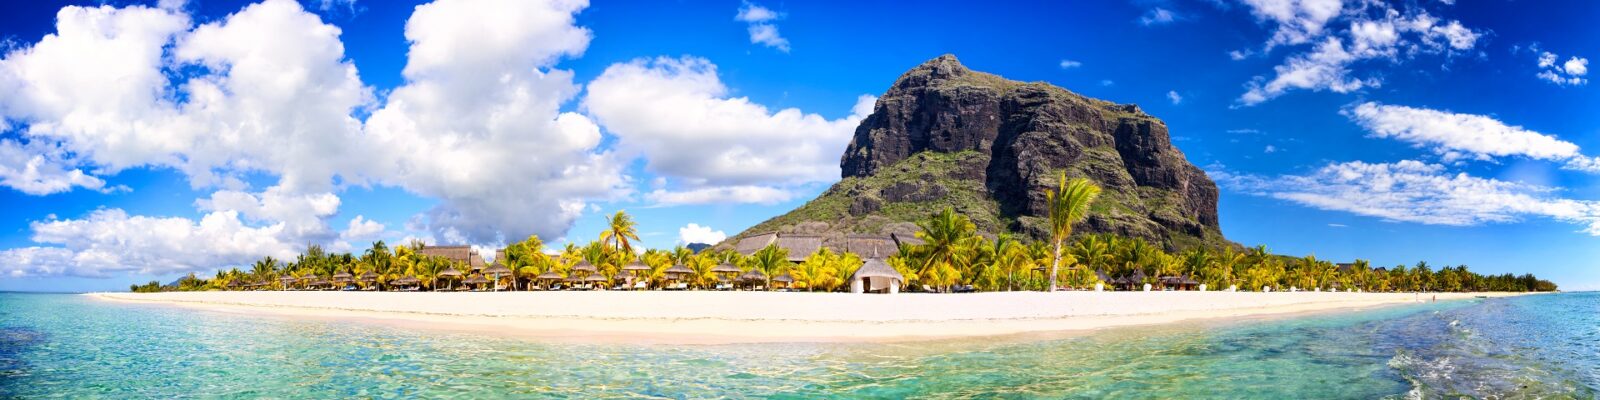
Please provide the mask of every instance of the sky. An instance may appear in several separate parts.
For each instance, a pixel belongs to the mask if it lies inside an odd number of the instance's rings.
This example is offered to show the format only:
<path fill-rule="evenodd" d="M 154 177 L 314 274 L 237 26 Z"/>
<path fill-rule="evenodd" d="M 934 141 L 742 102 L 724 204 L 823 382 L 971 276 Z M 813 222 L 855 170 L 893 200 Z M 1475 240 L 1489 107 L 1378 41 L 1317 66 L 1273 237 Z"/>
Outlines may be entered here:
<path fill-rule="evenodd" d="M 942 54 L 954 54 L 968 67 L 1018 80 L 1048 82 L 1091 97 L 1136 104 L 1167 123 L 1176 145 L 1220 185 L 1221 231 L 1232 241 L 1287 254 L 1394 264 L 1466 265 L 1480 273 L 1532 272 L 1569 290 L 1600 289 L 1600 98 L 1589 82 L 1588 59 L 1600 55 L 1600 3 L 1586 1 L 1158 0 L 1074 2 L 926 2 L 914 8 L 893 1 L 581 1 L 164 0 L 0 2 L 0 290 L 53 291 L 125 290 L 128 284 L 245 265 L 266 255 L 286 260 L 313 243 L 338 251 L 359 251 L 375 240 L 473 245 L 488 249 L 535 234 L 553 246 L 596 239 L 607 215 L 623 209 L 636 218 L 644 245 L 661 248 L 692 242 L 715 242 L 812 199 L 839 178 L 838 160 L 861 119 L 900 73 Z"/>

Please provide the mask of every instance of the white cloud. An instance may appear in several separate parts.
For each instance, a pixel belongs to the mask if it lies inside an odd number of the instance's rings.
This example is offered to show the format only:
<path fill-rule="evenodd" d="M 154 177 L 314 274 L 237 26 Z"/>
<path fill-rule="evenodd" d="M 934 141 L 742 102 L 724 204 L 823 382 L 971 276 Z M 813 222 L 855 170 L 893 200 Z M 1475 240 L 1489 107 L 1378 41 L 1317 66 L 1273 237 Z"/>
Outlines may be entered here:
<path fill-rule="evenodd" d="M 1276 29 L 1268 43 L 1268 49 L 1278 45 L 1292 45 L 1306 43 L 1321 35 L 1328 22 L 1339 15 L 1344 6 L 1342 0 L 1241 0 L 1258 20 L 1275 24 Z"/>
<path fill-rule="evenodd" d="M 1435 110 L 1366 102 L 1342 112 L 1370 132 L 1374 137 L 1395 139 L 1434 151 L 1448 161 L 1466 158 L 1489 160 L 1494 157 L 1519 156 L 1545 160 L 1565 160 L 1580 156 L 1578 146 L 1549 135 L 1506 124 L 1490 117 L 1480 115 L 1453 113 Z"/>
<path fill-rule="evenodd" d="M 1562 86 L 1578 86 L 1585 85 L 1588 81 L 1584 77 L 1587 73 L 1588 59 L 1574 56 L 1565 61 L 1558 64 L 1559 56 L 1547 51 L 1538 54 L 1537 65 L 1541 71 L 1535 75 L 1540 79 Z"/>
<path fill-rule="evenodd" d="M 1169 91 L 1166 95 L 1169 100 L 1170 100 L 1172 104 L 1176 105 L 1181 103 L 1183 99 L 1181 95 L 1174 91 Z"/>
<path fill-rule="evenodd" d="M 406 38 L 411 42 L 410 59 L 403 72 L 408 82 L 389 93 L 388 102 L 366 121 L 365 177 L 445 201 L 426 214 L 435 238 L 489 243 L 536 234 L 546 237 L 561 237 L 585 208 L 586 199 L 614 197 L 623 190 L 622 164 L 608 153 L 599 152 L 600 128 L 582 114 L 560 112 L 560 106 L 578 93 L 570 71 L 550 69 L 561 57 L 581 55 L 591 38 L 588 30 L 574 25 L 574 13 L 585 6 L 584 2 L 469 1 L 442 0 L 418 7 L 406 26 Z"/>
<path fill-rule="evenodd" d="M 1149 10 L 1139 18 L 1139 22 L 1143 25 L 1147 26 L 1162 25 L 1169 24 L 1177 20 L 1177 15 L 1171 11 L 1160 7 L 1156 7 Z"/>
<path fill-rule="evenodd" d="M 1268 154 L 1277 152 L 1279 149 L 1273 145 L 1270 145 L 1270 144 L 1265 146 L 1263 153 L 1267 153 Z"/>
<path fill-rule="evenodd" d="M 375 238 L 384 233 L 386 228 L 383 224 L 367 219 L 363 216 L 359 215 L 349 221 L 348 226 L 344 231 L 340 233 L 340 237 L 347 241 L 362 241 Z"/>
<path fill-rule="evenodd" d="M 244 265 L 265 255 L 289 260 L 296 252 L 298 244 L 286 234 L 283 223 L 257 227 L 246 225 L 235 211 L 212 212 L 197 221 L 184 218 L 131 216 L 119 209 L 103 209 L 92 212 L 85 219 L 36 221 L 31 224 L 32 240 L 45 246 L 24 247 L 0 251 L 0 273 L 10 277 L 52 275 L 103 277 L 120 272 L 136 272 L 146 274 L 165 274 L 200 271 L 228 265 Z"/>
<path fill-rule="evenodd" d="M 751 43 L 760 44 L 777 49 L 786 53 L 790 50 L 789 41 L 781 36 L 774 22 L 784 17 L 782 15 L 762 6 L 744 0 L 735 17 L 736 21 L 746 22 Z"/>
<path fill-rule="evenodd" d="M 850 142 L 857 124 L 872 110 L 876 97 L 862 95 L 848 116 L 832 120 L 796 109 L 771 110 L 744 97 L 729 97 L 729 90 L 717 77 L 716 66 L 701 57 L 641 59 L 611 65 L 589 85 L 581 106 L 617 138 L 622 150 L 644 156 L 648 170 L 679 180 L 693 188 L 780 184 L 787 185 L 833 181 L 839 178 L 838 156 Z"/>
<path fill-rule="evenodd" d="M 1238 100 L 1238 105 L 1250 106 L 1264 102 L 1294 90 L 1326 91 L 1344 93 L 1381 86 L 1382 82 L 1377 76 L 1358 76 L 1353 67 L 1366 60 L 1387 60 L 1392 65 L 1397 65 L 1421 55 L 1443 54 L 1449 58 L 1474 48 L 1483 34 L 1464 26 L 1458 21 L 1442 21 L 1423 10 L 1403 12 L 1380 2 L 1357 2 L 1348 6 L 1339 0 L 1244 0 L 1258 20 L 1276 25 L 1274 36 L 1265 44 L 1266 52 L 1280 46 L 1312 45 L 1310 51 L 1290 54 L 1280 65 L 1275 66 L 1273 77 L 1258 76 L 1246 84 L 1246 91 Z M 1346 30 L 1335 30 L 1333 21 L 1350 21 Z M 1229 55 L 1236 60 L 1248 57 L 1250 53 L 1235 51 Z"/>
<path fill-rule="evenodd" d="M 1381 218 L 1386 221 L 1458 226 L 1472 226 L 1493 223 L 1512 223 L 1532 217 L 1545 218 L 1581 225 L 1583 232 L 1600 237 L 1600 202 L 1559 198 L 1555 189 L 1448 172 L 1440 165 L 1407 160 L 1394 163 L 1349 162 L 1330 164 L 1309 174 L 1271 177 L 1236 175 L 1223 171 L 1208 171 L 1209 175 L 1227 188 L 1249 194 L 1286 200 L 1309 207 Z"/>
<path fill-rule="evenodd" d="M 340 198 L 331 193 L 304 194 L 287 192 L 280 187 L 272 187 L 260 193 L 251 193 L 229 190 L 213 192 L 210 198 L 196 200 L 195 205 L 197 209 L 210 212 L 233 211 L 248 222 L 263 223 L 282 223 L 285 234 L 304 242 L 324 243 L 334 238 L 324 219 L 336 214 L 341 203 Z"/>
<path fill-rule="evenodd" d="M 1076 68 L 1082 66 L 1081 62 L 1073 60 L 1064 59 L 1059 62 L 1059 67 L 1063 69 L 1069 69 Z"/>
<path fill-rule="evenodd" d="M 652 192 L 647 195 L 648 200 L 660 205 L 724 204 L 733 203 L 763 204 L 768 205 L 789 201 L 794 198 L 793 192 L 778 188 L 762 186 L 724 186 L 722 187 L 711 187 L 679 191 L 657 190 Z"/>
<path fill-rule="evenodd" d="M 1115 84 L 1115 82 L 1111 80 L 1108 79 L 1104 79 L 1100 81 L 1101 86 L 1111 86 Z"/>
<path fill-rule="evenodd" d="M 339 28 L 326 24 L 292 0 L 266 0 L 220 20 L 189 29 L 189 19 L 178 11 L 137 7 L 64 8 L 58 16 L 57 33 L 0 60 L 0 88 L 17 95 L 0 98 L 0 115 L 22 127 L 30 142 L 53 145 L 78 159 L 50 158 L 48 151 L 31 177 L 21 157 L 0 158 L 0 185 L 25 186 L 34 193 L 101 186 L 97 177 L 72 175 L 83 164 L 99 175 L 134 167 L 170 167 L 185 173 L 193 186 L 246 190 L 245 176 L 258 173 L 279 178 L 273 189 L 286 194 L 327 193 L 336 183 L 390 185 L 443 201 L 429 213 L 434 230 L 481 243 L 535 232 L 555 236 L 567 230 L 587 199 L 615 196 L 624 182 L 620 165 L 598 150 L 599 128 L 581 114 L 558 112 L 578 91 L 570 72 L 550 68 L 561 58 L 583 54 L 591 34 L 574 23 L 574 14 L 586 6 L 583 1 L 441 0 L 418 7 L 406 26 L 406 37 L 411 43 L 402 86 L 392 91 L 381 106 L 345 56 Z M 163 70 L 198 67 L 198 73 L 170 83 Z M 365 123 L 353 116 L 372 109 Z"/>
<path fill-rule="evenodd" d="M 7 139 L 0 139 L 0 186 L 6 186 L 31 195 L 45 195 L 70 191 L 77 187 L 93 190 L 103 190 L 106 182 L 68 165 L 58 148 L 45 148 L 39 141 L 23 144 Z"/>
<path fill-rule="evenodd" d="M 718 243 L 726 239 L 727 235 L 722 231 L 718 230 L 713 230 L 709 227 L 699 225 L 694 223 L 691 223 L 679 229 L 679 242 L 683 244 L 691 244 L 695 243 L 714 244 Z"/>

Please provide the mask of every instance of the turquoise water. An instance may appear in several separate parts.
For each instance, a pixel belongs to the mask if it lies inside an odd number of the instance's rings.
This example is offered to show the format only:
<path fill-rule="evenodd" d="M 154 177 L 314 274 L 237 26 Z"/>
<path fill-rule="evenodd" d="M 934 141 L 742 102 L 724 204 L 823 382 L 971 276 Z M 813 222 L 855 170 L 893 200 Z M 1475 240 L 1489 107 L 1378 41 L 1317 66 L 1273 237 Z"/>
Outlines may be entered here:
<path fill-rule="evenodd" d="M 99 302 L 78 295 L 0 293 L 0 398 L 261 398 L 399 398 L 432 397 L 487 398 L 695 398 L 720 397 L 833 398 L 1291 398 L 1429 398 L 1464 396 L 1487 398 L 1594 398 L 1600 386 L 1600 294 L 1562 294 L 1430 304 L 1339 315 L 1191 326 L 1113 330 L 1088 336 L 1043 340 L 961 341 L 884 345 L 826 344 L 687 346 L 540 343 L 467 334 L 412 331 L 394 327 L 240 316 L 174 308 Z"/>

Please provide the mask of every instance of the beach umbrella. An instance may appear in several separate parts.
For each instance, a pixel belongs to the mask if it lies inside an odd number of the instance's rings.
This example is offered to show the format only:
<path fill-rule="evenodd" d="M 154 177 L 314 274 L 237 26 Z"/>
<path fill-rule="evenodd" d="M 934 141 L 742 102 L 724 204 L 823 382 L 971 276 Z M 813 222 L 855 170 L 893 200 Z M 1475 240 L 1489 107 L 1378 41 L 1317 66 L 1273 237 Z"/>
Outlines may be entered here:
<path fill-rule="evenodd" d="M 667 274 L 691 274 L 695 272 L 691 269 L 682 265 L 674 265 L 663 271 Z"/>
<path fill-rule="evenodd" d="M 295 282 L 296 278 L 289 276 L 284 276 L 279 278 L 285 291 L 288 289 L 289 285 Z"/>
<path fill-rule="evenodd" d="M 581 260 L 571 268 L 574 271 L 591 272 L 597 272 L 598 270 L 594 265 L 590 263 L 586 260 Z"/>
<path fill-rule="evenodd" d="M 545 280 L 559 280 L 564 278 L 560 273 L 552 270 L 543 273 L 537 276 L 536 279 Z"/>
<path fill-rule="evenodd" d="M 786 273 L 772 279 L 775 282 L 786 283 L 791 283 L 795 280 L 790 274 Z"/>
<path fill-rule="evenodd" d="M 464 274 L 454 268 L 447 268 L 438 273 L 438 276 L 447 277 L 462 277 Z M 453 281 L 448 288 L 453 290 Z"/>
<path fill-rule="evenodd" d="M 352 278 L 353 276 L 352 274 L 345 272 L 340 272 L 333 275 L 332 278 L 334 282 L 339 282 L 346 281 Z"/>
<path fill-rule="evenodd" d="M 377 280 L 378 276 L 375 272 L 369 271 L 359 276 L 360 281 L 373 281 Z"/>
<path fill-rule="evenodd" d="M 499 281 L 500 277 L 511 274 L 512 270 L 501 264 L 497 263 L 484 270 L 484 274 L 494 276 L 495 290 L 499 290 Z"/>
<path fill-rule="evenodd" d="M 604 277 L 599 275 L 590 275 L 582 279 L 585 281 L 590 282 L 602 282 L 608 280 Z"/>
<path fill-rule="evenodd" d="M 737 278 L 740 280 L 745 281 L 766 281 L 766 276 L 758 269 L 754 269 L 754 268 Z"/>
<path fill-rule="evenodd" d="M 652 269 L 647 265 L 638 261 L 634 261 L 624 266 L 623 269 L 625 271 L 645 271 Z"/>

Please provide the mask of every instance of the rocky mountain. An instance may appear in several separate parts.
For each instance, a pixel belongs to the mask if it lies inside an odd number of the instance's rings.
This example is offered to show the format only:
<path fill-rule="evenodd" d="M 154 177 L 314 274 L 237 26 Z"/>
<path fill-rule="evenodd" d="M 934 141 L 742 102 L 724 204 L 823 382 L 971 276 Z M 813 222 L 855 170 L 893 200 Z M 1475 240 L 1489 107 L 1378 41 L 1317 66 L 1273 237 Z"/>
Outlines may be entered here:
<path fill-rule="evenodd" d="M 954 56 L 944 54 L 904 73 L 876 103 L 874 112 L 862 122 L 841 161 L 842 180 L 804 206 L 755 226 L 727 241 L 769 232 L 816 234 L 834 238 L 852 234 L 874 235 L 913 232 L 916 222 L 947 206 L 970 216 L 983 233 L 1016 232 L 1039 239 L 1047 236 L 1045 192 L 1058 184 L 1055 171 L 1065 170 L 1070 177 L 1089 177 L 1105 189 L 1090 218 L 1076 229 L 1083 233 L 1106 232 L 1149 239 L 1170 248 L 1225 244 L 1218 225 L 1216 185 L 1171 143 L 1166 124 L 1131 105 L 1091 99 L 1043 82 L 1024 83 L 965 68 Z"/>

